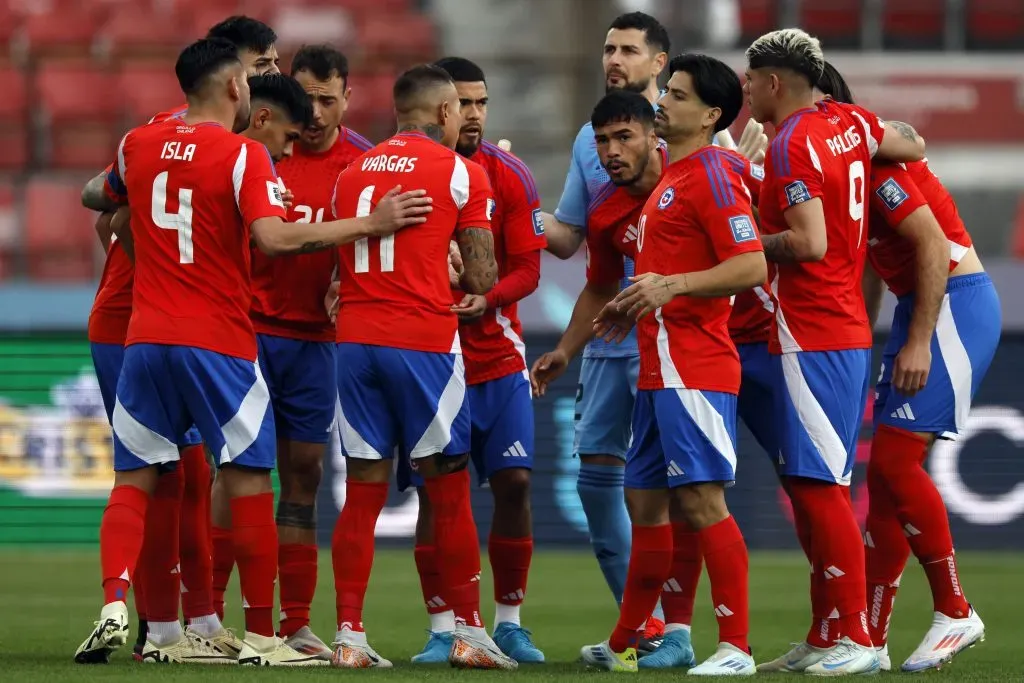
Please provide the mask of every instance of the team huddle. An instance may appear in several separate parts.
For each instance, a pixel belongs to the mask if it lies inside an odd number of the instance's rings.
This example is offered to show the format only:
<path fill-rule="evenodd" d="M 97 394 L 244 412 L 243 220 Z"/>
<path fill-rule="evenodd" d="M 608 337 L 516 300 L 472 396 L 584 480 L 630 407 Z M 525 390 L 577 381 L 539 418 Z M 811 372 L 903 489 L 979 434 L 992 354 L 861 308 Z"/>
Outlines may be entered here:
<path fill-rule="evenodd" d="M 369 644 L 362 611 L 374 557 L 374 532 L 393 478 L 420 493 L 415 558 L 430 626 L 428 642 L 412 662 L 507 670 L 545 659 L 520 620 L 533 551 L 530 486 L 535 440 L 531 395 L 542 395 L 582 350 L 574 450 L 580 459 L 579 492 L 596 558 L 621 612 L 608 640 L 580 650 L 585 663 L 618 672 L 680 667 L 695 675 L 750 675 L 760 670 L 848 676 L 892 668 L 885 639 L 900 577 L 912 550 L 928 576 L 936 606 L 933 624 L 903 670 L 936 668 L 984 637 L 984 625 L 961 591 L 945 507 L 922 464 L 935 438 L 956 439 L 1000 339 L 999 301 L 949 195 L 924 161 L 924 142 L 907 123 L 885 122 L 859 106 L 815 39 L 795 28 L 771 32 L 750 45 L 745 85 L 729 65 L 701 54 L 669 58 L 668 32 L 652 17 L 635 11 L 614 20 L 604 42 L 606 93 L 575 141 L 564 193 L 554 214 L 544 213 L 530 169 L 507 150 L 483 140 L 488 103 L 484 72 L 455 56 L 407 70 L 394 83 L 397 134 L 375 146 L 341 124 L 350 94 L 347 59 L 330 45 L 304 46 L 281 75 L 271 28 L 248 17 L 230 17 L 182 52 L 174 68 L 187 103 L 124 135 L 112 164 L 83 189 L 83 204 L 102 213 L 95 226 L 108 257 L 88 327 L 94 362 L 113 431 L 116 478 L 99 532 L 105 607 L 75 661 L 100 664 L 129 639 L 128 589 L 140 618 L 135 653 L 140 661 L 281 666 L 391 667 Z M 811 625 L 806 638 L 783 657 L 755 666 L 749 645 L 748 554 L 724 493 L 736 476 L 736 418 L 742 419 L 773 462 L 793 504 L 797 534 L 811 567 Z M 539 286 L 541 249 L 567 259 L 587 243 L 586 282 L 560 344 L 527 368 L 516 304 Z M 328 439 L 336 430 L 347 462 L 346 496 L 331 539 L 338 631 L 327 645 L 308 626 L 317 578 L 316 500 Z M 864 543 L 848 496 L 857 435 L 868 399 L 871 334 L 884 283 L 899 299 L 875 390 L 869 512 Z M 494 581 L 495 617 L 490 634 L 481 616 L 479 540 L 470 500 L 470 468 L 495 496 L 487 547 Z M 697 666 L 689 634 L 698 582 L 706 566 L 719 630 L 718 650 Z M 224 592 L 237 565 L 246 627 L 242 639 L 223 626 Z M 752 117 L 737 146 L 727 132 L 747 100 Z M 281 486 L 276 512 L 269 474 L 276 466 Z M 279 580 L 279 624 L 273 617 Z"/>

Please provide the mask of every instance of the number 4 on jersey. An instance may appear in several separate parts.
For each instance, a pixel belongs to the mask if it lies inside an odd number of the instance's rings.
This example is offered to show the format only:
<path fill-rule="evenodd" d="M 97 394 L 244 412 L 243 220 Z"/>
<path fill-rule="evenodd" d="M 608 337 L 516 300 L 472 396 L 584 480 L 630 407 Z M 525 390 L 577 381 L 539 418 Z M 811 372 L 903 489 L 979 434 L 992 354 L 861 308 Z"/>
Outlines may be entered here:
<path fill-rule="evenodd" d="M 179 260 L 181 264 L 194 264 L 193 233 L 193 210 L 191 202 L 193 189 L 179 188 L 178 193 L 178 209 L 176 213 L 168 213 L 166 209 L 167 201 L 167 189 L 169 173 L 165 171 L 156 176 L 153 186 L 151 214 L 153 222 L 158 228 L 177 231 L 178 240 Z"/>
<path fill-rule="evenodd" d="M 381 272 L 393 272 L 395 255 L 394 249 L 395 235 L 392 234 L 379 239 L 379 249 Z M 369 273 L 369 238 L 361 238 L 354 243 L 355 254 L 354 267 L 354 273 Z M 357 218 L 369 216 L 372 208 L 372 198 L 376 187 L 372 185 L 363 189 L 359 196 L 356 214 Z"/>

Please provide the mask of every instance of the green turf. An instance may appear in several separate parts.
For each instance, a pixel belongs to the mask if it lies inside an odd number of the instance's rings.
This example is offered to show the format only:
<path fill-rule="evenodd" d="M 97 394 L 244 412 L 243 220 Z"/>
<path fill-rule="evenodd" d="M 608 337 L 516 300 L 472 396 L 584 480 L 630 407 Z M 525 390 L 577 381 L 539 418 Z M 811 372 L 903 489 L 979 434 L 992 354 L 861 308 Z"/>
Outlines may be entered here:
<path fill-rule="evenodd" d="M 0 629 L 0 679 L 15 682 L 52 680 L 113 681 L 146 679 L 191 682 L 244 676 L 249 680 L 277 680 L 280 676 L 327 679 L 339 676 L 381 676 L 398 680 L 442 680 L 480 676 L 529 676 L 531 680 L 592 680 L 600 674 L 575 663 L 581 645 L 604 640 L 614 623 L 616 611 L 593 558 L 587 553 L 539 552 L 534 561 L 523 621 L 549 659 L 546 666 L 523 668 L 518 673 L 457 672 L 445 667 L 416 668 L 406 662 L 424 644 L 426 625 L 411 551 L 379 551 L 366 604 L 366 625 L 373 647 L 398 665 L 393 671 L 341 672 L 332 669 L 291 671 L 204 667 L 161 667 L 135 664 L 127 651 L 118 652 L 109 666 L 83 667 L 71 663 L 75 647 L 87 636 L 100 607 L 97 555 L 93 552 L 7 549 L 0 550 L 0 605 L 4 606 Z M 959 657 L 951 666 L 931 675 L 959 681 L 1024 681 L 1024 655 L 1016 639 L 1020 577 L 1024 571 L 1024 556 L 964 554 L 959 558 L 964 586 L 988 626 L 989 640 Z M 756 554 L 751 559 L 752 647 L 758 661 L 777 656 L 805 634 L 808 619 L 806 565 L 798 555 Z M 922 571 L 912 566 L 904 579 L 892 625 L 890 648 L 897 667 L 916 645 L 930 623 L 931 605 Z M 333 590 L 329 554 L 321 555 L 320 584 L 313 612 L 315 630 L 329 642 L 334 630 Z M 704 580 L 694 630 L 698 658 L 711 655 L 716 631 Z M 228 626 L 242 626 L 237 600 L 229 607 Z M 490 595 L 490 582 L 484 578 L 483 595 Z M 678 676 L 679 672 L 640 675 Z M 491 607 L 484 608 L 487 619 L 492 615 Z"/>

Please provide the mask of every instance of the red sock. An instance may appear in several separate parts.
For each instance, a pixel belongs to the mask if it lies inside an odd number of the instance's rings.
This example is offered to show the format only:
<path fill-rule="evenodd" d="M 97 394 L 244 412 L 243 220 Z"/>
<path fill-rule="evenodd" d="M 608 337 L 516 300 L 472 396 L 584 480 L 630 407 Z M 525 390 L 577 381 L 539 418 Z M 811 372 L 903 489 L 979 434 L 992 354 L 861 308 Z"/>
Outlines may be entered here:
<path fill-rule="evenodd" d="M 279 547 L 280 605 L 281 618 L 280 631 L 281 637 L 288 637 L 309 624 L 310 606 L 316 590 L 318 553 L 317 545 L 285 544 Z"/>
<path fill-rule="evenodd" d="M 865 555 L 868 607 L 868 624 L 869 634 L 875 647 L 886 645 L 890 619 L 900 579 L 910 553 L 910 548 L 897 517 L 895 504 L 884 477 L 884 469 L 878 466 L 885 455 L 876 451 L 877 442 L 873 442 L 871 459 L 867 471 L 869 502 L 865 534 Z"/>
<path fill-rule="evenodd" d="M 135 574 L 135 583 L 131 586 L 134 597 L 135 605 L 135 609 L 139 620 L 148 620 L 147 614 L 148 610 L 144 587 L 145 579 L 141 566 L 137 566 Z"/>
<path fill-rule="evenodd" d="M 666 624 L 674 624 L 691 625 L 696 594 L 703 567 L 703 559 L 701 553 L 699 535 L 687 523 L 675 522 L 672 525 L 673 543 L 672 563 L 669 578 L 664 584 L 661 596 L 662 607 L 664 611 Z"/>
<path fill-rule="evenodd" d="M 719 628 L 719 642 L 731 644 L 744 652 L 750 652 L 748 643 L 749 623 L 748 582 L 749 566 L 747 549 L 742 534 L 734 518 L 731 516 L 720 522 L 699 531 L 700 549 L 706 563 L 711 587 L 712 597 Z"/>
<path fill-rule="evenodd" d="M 414 551 L 414 557 L 420 581 L 423 600 L 428 614 L 439 614 L 449 611 L 450 607 L 443 597 L 443 587 L 437 563 L 436 547 L 432 545 L 416 545 Z"/>
<path fill-rule="evenodd" d="M 833 605 L 839 616 L 841 633 L 860 645 L 871 646 L 871 641 L 867 632 L 864 553 L 860 530 L 852 509 L 839 485 L 805 478 L 792 478 L 789 488 L 794 505 L 810 524 L 813 566 L 825 579 L 823 593 L 828 605 Z M 815 613 L 815 619 L 827 619 L 831 613 Z"/>
<path fill-rule="evenodd" d="M 625 587 L 618 622 L 609 640 L 612 650 L 618 653 L 635 646 L 639 631 L 656 606 L 663 587 L 671 572 L 673 557 L 672 543 L 673 539 L 671 524 L 653 526 L 638 526 L 634 524 L 632 528 L 632 545 Z"/>
<path fill-rule="evenodd" d="M 488 551 L 494 584 L 494 599 L 496 603 L 507 605 L 521 605 L 525 597 L 527 586 L 527 581 L 533 553 L 533 537 L 519 538 L 504 538 L 491 533 L 488 540 Z"/>
<path fill-rule="evenodd" d="M 337 622 L 339 631 L 345 626 L 354 631 L 363 631 L 362 617 L 363 605 L 374 558 L 376 523 L 385 504 L 388 492 L 388 484 L 354 481 L 350 479 L 346 483 L 346 500 L 335 526 L 332 539 L 332 557 L 336 595 Z"/>
<path fill-rule="evenodd" d="M 471 505 L 469 470 L 465 468 L 457 472 L 426 479 L 426 488 L 434 513 L 434 538 L 444 595 L 451 606 L 457 621 L 473 627 L 483 627 L 480 611 L 479 581 L 481 572 L 479 542 Z"/>
<path fill-rule="evenodd" d="M 113 488 L 101 521 L 100 538 L 101 565 L 105 604 L 126 600 L 131 578 L 135 573 L 144 535 L 146 513 L 149 501 L 149 495 L 134 486 L 121 485 Z"/>
<path fill-rule="evenodd" d="M 211 470 L 207 461 L 204 447 L 200 444 L 183 449 L 181 465 L 183 469 L 184 483 L 181 511 L 180 542 L 180 563 L 182 590 L 181 600 L 184 617 L 190 619 L 214 614 L 212 579 L 211 498 Z"/>
<path fill-rule="evenodd" d="M 213 526 L 211 535 L 212 543 L 212 595 L 214 609 L 220 619 L 224 620 L 224 597 L 235 562 L 235 553 L 231 530 Z"/>
<path fill-rule="evenodd" d="M 145 536 L 138 563 L 143 569 L 144 591 L 147 602 L 147 618 L 154 622 L 177 622 L 179 615 L 180 591 L 179 558 L 178 547 L 183 479 L 180 464 L 175 470 L 163 473 L 160 477 L 148 507 L 145 526 Z"/>
<path fill-rule="evenodd" d="M 274 636 L 273 613 L 277 572 L 277 559 L 278 539 L 274 511 L 274 494 L 270 492 L 256 495 L 237 497 L 230 500 L 232 520 L 232 534 L 235 555 L 238 566 L 245 613 L 245 631 L 268 637 Z"/>
<path fill-rule="evenodd" d="M 806 512 L 794 505 L 794 524 L 801 547 L 810 564 L 810 593 L 812 612 L 812 622 L 805 639 L 808 644 L 820 648 L 829 648 L 842 636 L 839 632 L 839 620 L 831 617 L 835 615 L 834 606 L 829 606 L 824 588 L 825 582 L 823 572 L 815 568 L 813 561 L 811 525 L 807 517 Z"/>
<path fill-rule="evenodd" d="M 912 550 L 924 568 L 931 587 L 935 610 L 953 618 L 963 618 L 969 614 L 969 605 L 962 591 L 953 554 L 953 544 L 946 510 L 941 495 L 923 467 L 928 445 L 924 439 L 912 433 L 886 425 L 878 427 L 873 444 L 881 458 L 879 464 L 886 482 L 893 495 L 898 518 Z"/>

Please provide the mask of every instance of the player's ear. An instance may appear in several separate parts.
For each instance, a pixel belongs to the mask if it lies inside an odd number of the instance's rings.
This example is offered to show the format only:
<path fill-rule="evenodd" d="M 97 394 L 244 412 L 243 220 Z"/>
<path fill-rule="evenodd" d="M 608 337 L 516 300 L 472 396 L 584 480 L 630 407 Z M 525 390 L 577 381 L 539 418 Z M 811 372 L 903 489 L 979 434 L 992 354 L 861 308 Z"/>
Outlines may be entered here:
<path fill-rule="evenodd" d="M 347 110 L 349 104 L 349 100 L 352 91 L 351 87 L 346 86 L 343 90 L 341 100 L 341 113 L 344 114 Z"/>
<path fill-rule="evenodd" d="M 769 87 L 770 91 L 773 95 L 779 92 L 781 82 L 779 76 L 775 73 L 769 73 Z"/>
<path fill-rule="evenodd" d="M 654 59 L 654 76 L 657 77 L 664 71 L 668 61 L 668 55 L 664 52 L 659 52 Z"/>
<path fill-rule="evenodd" d="M 706 109 L 703 118 L 703 126 L 713 130 L 717 122 L 720 118 L 722 114 L 722 108 L 714 107 Z"/>
<path fill-rule="evenodd" d="M 266 107 L 261 107 L 257 109 L 252 117 L 252 124 L 254 128 L 261 129 L 269 123 L 272 117 L 272 113 L 270 109 Z"/>
<path fill-rule="evenodd" d="M 234 76 L 228 81 L 228 92 L 229 96 L 232 101 L 237 101 L 241 99 L 241 88 L 236 75 Z"/>

